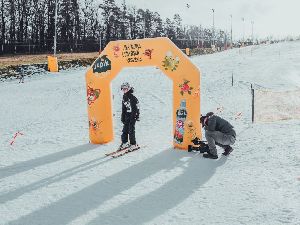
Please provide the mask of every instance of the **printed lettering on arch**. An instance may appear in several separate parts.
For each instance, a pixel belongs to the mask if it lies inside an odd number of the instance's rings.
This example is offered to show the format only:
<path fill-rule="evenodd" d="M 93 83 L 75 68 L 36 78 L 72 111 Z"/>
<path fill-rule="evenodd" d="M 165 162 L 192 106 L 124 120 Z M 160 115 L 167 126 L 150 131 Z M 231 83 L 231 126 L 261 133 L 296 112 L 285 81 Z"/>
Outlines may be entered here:
<path fill-rule="evenodd" d="M 111 70 L 111 60 L 107 58 L 107 55 L 103 55 L 103 56 L 97 59 L 93 66 L 93 73 L 99 73 L 108 72 L 106 71 Z"/>

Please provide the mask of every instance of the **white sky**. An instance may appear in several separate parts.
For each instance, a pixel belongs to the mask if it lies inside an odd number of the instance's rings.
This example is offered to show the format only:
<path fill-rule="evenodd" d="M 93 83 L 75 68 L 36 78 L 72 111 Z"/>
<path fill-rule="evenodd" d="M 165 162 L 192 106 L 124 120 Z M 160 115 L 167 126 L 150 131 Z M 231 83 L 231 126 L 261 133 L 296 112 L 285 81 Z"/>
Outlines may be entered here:
<path fill-rule="evenodd" d="M 254 21 L 254 37 L 263 38 L 272 35 L 275 37 L 284 37 L 288 35 L 299 36 L 300 34 L 300 0 L 171 0 L 126 0 L 127 5 L 135 5 L 140 8 L 148 8 L 159 13 L 163 18 L 167 17 L 172 18 L 175 13 L 179 13 L 181 15 L 184 24 L 202 25 L 206 27 L 212 26 L 212 8 L 215 8 L 215 27 L 230 31 L 230 14 L 233 14 L 233 34 L 234 38 L 243 38 L 243 26 L 242 17 L 244 17 L 245 37 L 251 37 L 251 21 Z M 190 4 L 190 8 L 185 7 L 187 3 Z M 121 2 L 124 0 L 116 0 L 116 2 Z"/>

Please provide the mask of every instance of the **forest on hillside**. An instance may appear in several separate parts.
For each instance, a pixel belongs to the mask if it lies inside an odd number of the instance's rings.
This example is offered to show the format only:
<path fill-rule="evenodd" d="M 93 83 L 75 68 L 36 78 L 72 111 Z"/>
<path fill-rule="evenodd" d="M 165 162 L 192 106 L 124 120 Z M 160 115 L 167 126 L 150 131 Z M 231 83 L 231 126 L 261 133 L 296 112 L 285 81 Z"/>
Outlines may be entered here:
<path fill-rule="evenodd" d="M 49 53 L 53 52 L 55 29 L 55 17 L 56 1 L 57 1 L 57 52 L 84 52 L 97 51 L 104 48 L 110 40 L 149 38 L 156 37 L 169 37 L 179 48 L 192 47 L 210 47 L 213 42 L 219 46 L 224 46 L 229 40 L 229 36 L 224 30 L 213 30 L 211 26 L 191 26 L 184 24 L 179 13 L 174 15 L 173 18 L 162 18 L 158 12 L 154 12 L 148 9 L 142 9 L 128 4 L 123 0 L 122 4 L 118 5 L 115 0 L 103 0 L 101 3 L 91 0 L 0 0 L 0 54 L 20 54 Z"/>

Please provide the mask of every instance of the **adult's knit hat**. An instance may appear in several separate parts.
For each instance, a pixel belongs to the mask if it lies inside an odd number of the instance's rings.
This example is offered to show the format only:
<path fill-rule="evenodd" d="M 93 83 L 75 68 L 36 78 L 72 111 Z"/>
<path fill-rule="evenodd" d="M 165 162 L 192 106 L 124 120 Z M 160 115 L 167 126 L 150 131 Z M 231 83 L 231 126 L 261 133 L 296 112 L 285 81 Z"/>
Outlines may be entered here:
<path fill-rule="evenodd" d="M 205 115 L 208 117 L 212 116 L 213 115 L 215 114 L 213 112 L 209 112 Z"/>
<path fill-rule="evenodd" d="M 201 115 L 200 120 L 201 125 L 202 123 L 202 127 L 206 126 L 205 125 L 204 122 L 206 118 L 211 116 L 215 114 L 213 112 L 209 112 L 205 115 Z"/>

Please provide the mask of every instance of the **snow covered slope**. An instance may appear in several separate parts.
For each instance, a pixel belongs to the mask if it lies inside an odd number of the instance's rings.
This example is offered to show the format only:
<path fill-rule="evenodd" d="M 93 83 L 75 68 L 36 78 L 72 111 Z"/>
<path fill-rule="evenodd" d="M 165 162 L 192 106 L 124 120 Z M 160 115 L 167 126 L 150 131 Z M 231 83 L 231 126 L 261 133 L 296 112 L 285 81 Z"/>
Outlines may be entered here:
<path fill-rule="evenodd" d="M 115 141 L 102 146 L 89 144 L 86 94 L 85 85 L 85 69 L 70 70 L 54 74 L 47 73 L 25 80 L 24 84 L 13 82 L 0 83 L 0 224 L 36 225 L 41 224 L 107 224 L 111 225 L 156 224 L 231 224 L 300 224 L 300 179 L 300 120 L 251 124 L 251 102 L 250 83 L 257 87 L 266 87 L 278 90 L 292 90 L 300 88 L 300 42 L 292 42 L 236 49 L 212 55 L 192 57 L 192 61 L 199 67 L 202 73 L 201 88 L 201 106 L 202 113 L 213 111 L 227 119 L 235 126 L 238 135 L 233 153 L 227 158 L 222 156 L 217 160 L 204 159 L 201 154 L 191 153 L 172 149 L 172 85 L 170 80 L 160 71 L 155 68 L 133 68 L 123 70 L 113 82 L 115 125 Z M 141 104 L 141 119 L 136 128 L 138 144 L 147 146 L 138 151 L 116 159 L 104 157 L 106 153 L 116 149 L 120 142 L 121 126 L 120 118 L 121 94 L 119 86 L 124 81 L 129 81 L 135 88 L 135 93 Z M 14 134 L 19 131 L 25 135 L 15 137 L 15 142 L 10 146 Z M 234 87 L 230 86 L 232 73 L 234 77 Z M 223 150 L 219 149 L 219 156 Z"/>

